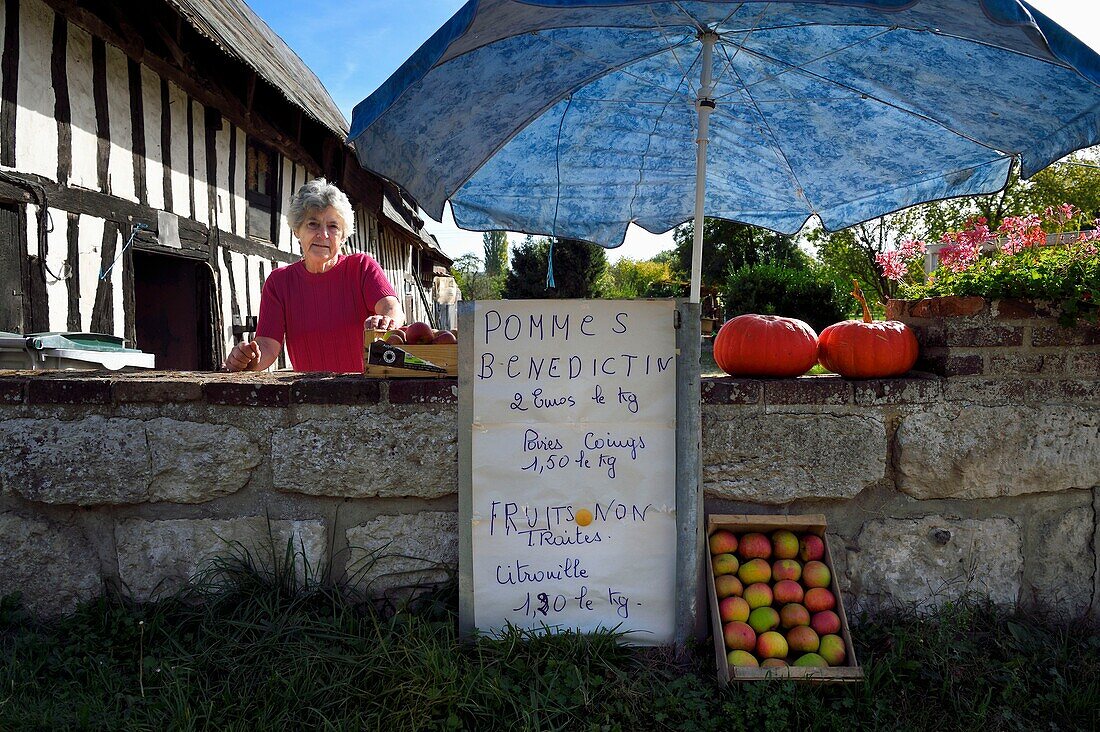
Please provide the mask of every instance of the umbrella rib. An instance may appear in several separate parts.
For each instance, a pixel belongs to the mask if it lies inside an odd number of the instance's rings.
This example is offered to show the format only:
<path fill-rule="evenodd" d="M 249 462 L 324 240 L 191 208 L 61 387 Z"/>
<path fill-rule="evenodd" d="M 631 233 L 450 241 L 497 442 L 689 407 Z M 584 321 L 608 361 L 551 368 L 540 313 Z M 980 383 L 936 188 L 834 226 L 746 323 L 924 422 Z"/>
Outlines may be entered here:
<path fill-rule="evenodd" d="M 628 208 L 628 221 L 633 221 L 634 217 L 633 210 L 640 188 L 645 176 L 646 163 L 656 131 L 664 115 L 672 101 L 671 97 L 666 102 L 660 113 L 655 120 L 653 128 L 647 138 L 647 145 L 641 156 L 641 161 L 637 178 Z"/>
<path fill-rule="evenodd" d="M 675 61 L 680 70 L 683 81 L 687 81 L 689 90 L 693 95 L 695 92 L 688 77 L 688 70 L 684 68 L 683 64 L 677 55 L 675 44 L 673 44 L 660 21 L 656 16 L 651 5 L 646 5 L 649 13 L 659 31 Z"/>
<path fill-rule="evenodd" d="M 737 70 L 731 67 L 732 73 L 737 77 L 743 91 L 765 128 L 768 136 L 771 140 L 773 149 L 782 160 L 788 171 L 795 185 L 795 191 L 799 198 L 804 202 L 811 213 L 816 214 L 816 209 L 806 196 L 805 190 L 793 168 L 791 162 L 783 150 L 776 136 L 767 119 L 760 108 L 756 103 L 750 91 L 745 87 L 744 82 Z"/>
<path fill-rule="evenodd" d="M 825 77 L 800 67 L 751 49 L 745 49 L 746 53 L 782 66 L 788 67 L 790 71 L 803 75 L 829 85 L 845 89 L 863 98 L 872 100 L 901 112 L 929 122 L 955 135 L 982 147 L 1001 154 L 1005 152 L 991 145 L 976 139 L 958 130 L 953 129 L 945 123 L 919 111 L 909 109 L 839 81 Z"/>
<path fill-rule="evenodd" d="M 721 82 L 725 74 L 729 72 L 733 65 L 733 60 L 746 42 L 750 39 L 755 31 L 760 27 L 760 23 L 764 18 L 770 8 L 771 2 L 765 4 L 763 9 L 756 17 L 753 21 L 752 25 L 743 38 L 736 46 L 732 57 L 729 55 L 725 44 L 720 45 L 723 55 L 726 59 L 726 65 L 719 73 L 715 75 L 714 84 L 715 88 Z M 721 23 L 726 23 L 734 14 L 732 11 Z M 718 39 L 721 40 L 721 34 Z"/>
<path fill-rule="evenodd" d="M 680 97 L 692 105 L 695 100 L 677 89 L 669 89 L 651 80 L 625 70 L 626 65 L 636 63 L 644 59 L 653 57 L 667 50 L 672 50 L 672 47 L 660 49 L 644 57 L 631 59 L 624 64 L 618 67 L 608 64 L 599 58 L 555 39 L 544 36 L 534 31 L 533 35 L 545 41 L 597 63 L 604 67 L 602 75 L 618 72 L 649 86 L 671 95 Z M 579 88 L 598 76 L 594 75 L 573 88 Z M 678 45 L 685 45 L 691 41 L 685 41 Z M 570 90 L 567 94 L 573 94 Z M 564 98 L 565 94 L 560 98 Z"/>
<path fill-rule="evenodd" d="M 776 79 L 781 76 L 796 70 L 800 70 L 805 66 L 819 61 L 863 44 L 871 42 L 894 29 L 888 28 L 877 33 L 844 46 L 833 49 L 799 65 L 788 64 L 788 68 L 755 81 L 743 88 L 748 89 L 760 84 Z M 718 97 L 717 100 L 721 100 L 730 96 L 737 91 L 735 88 L 734 92 Z M 750 49 L 745 49 L 751 56 L 755 53 Z M 741 50 L 743 46 L 739 45 L 737 50 Z M 760 56 L 759 51 L 754 54 Z M 723 45 L 723 52 L 725 55 L 725 49 Z M 729 61 L 732 65 L 732 57 Z"/>

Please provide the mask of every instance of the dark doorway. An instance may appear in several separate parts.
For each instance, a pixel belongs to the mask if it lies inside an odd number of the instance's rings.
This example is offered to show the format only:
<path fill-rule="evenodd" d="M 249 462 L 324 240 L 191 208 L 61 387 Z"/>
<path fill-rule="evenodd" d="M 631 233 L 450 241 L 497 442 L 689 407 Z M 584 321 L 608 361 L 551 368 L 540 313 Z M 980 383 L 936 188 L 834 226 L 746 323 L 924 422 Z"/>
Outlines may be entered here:
<path fill-rule="evenodd" d="M 134 274 L 136 347 L 147 353 L 155 353 L 157 369 L 182 370 L 206 370 L 212 368 L 211 296 L 212 290 L 211 272 L 205 262 L 187 258 L 135 251 L 133 256 Z"/>
<path fill-rule="evenodd" d="M 23 289 L 24 261 L 26 257 L 26 230 L 21 207 L 7 203 L 0 203 L 0 331 L 23 333 L 24 324 L 23 311 L 24 294 Z"/>

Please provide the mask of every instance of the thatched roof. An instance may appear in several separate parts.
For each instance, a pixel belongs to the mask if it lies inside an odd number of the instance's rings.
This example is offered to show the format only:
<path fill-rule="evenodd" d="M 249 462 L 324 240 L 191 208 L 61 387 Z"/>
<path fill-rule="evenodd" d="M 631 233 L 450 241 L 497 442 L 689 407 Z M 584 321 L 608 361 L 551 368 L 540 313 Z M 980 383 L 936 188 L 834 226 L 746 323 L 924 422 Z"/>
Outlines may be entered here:
<path fill-rule="evenodd" d="M 341 137 L 346 138 L 350 126 L 318 78 L 287 44 L 267 26 L 243 0 L 168 0 L 188 23 L 230 55 L 240 60 L 279 91 L 293 104 Z"/>

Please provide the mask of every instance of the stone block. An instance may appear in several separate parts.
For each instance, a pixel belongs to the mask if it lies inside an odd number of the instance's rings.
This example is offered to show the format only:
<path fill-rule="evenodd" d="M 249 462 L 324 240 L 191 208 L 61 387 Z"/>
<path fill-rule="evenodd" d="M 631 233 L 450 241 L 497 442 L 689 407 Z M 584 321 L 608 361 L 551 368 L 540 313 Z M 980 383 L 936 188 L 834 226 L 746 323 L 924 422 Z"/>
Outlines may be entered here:
<path fill-rule="evenodd" d="M 50 378 L 30 378 L 27 385 L 27 396 L 29 404 L 109 404 L 111 399 L 111 381 L 107 379 L 74 377 L 66 375 L 55 377 L 52 373 Z"/>
<path fill-rule="evenodd" d="M 1032 345 L 1036 347 L 1055 346 L 1091 346 L 1100 345 L 1100 326 L 1085 324 L 1079 324 L 1074 328 L 1066 328 L 1056 325 L 1045 327 L 1035 327 L 1032 334 Z"/>
<path fill-rule="evenodd" d="M 1091 491 L 1074 491 L 1063 494 L 1050 511 L 1032 517 L 1026 536 L 1028 550 L 1026 554 L 1024 584 L 1021 602 L 1026 608 L 1054 613 L 1066 619 L 1080 618 L 1089 609 L 1093 594 L 1093 576 L 1095 562 L 1092 545 L 1095 522 Z"/>
<path fill-rule="evenodd" d="M 211 381 L 202 384 L 203 394 L 208 403 L 233 406 L 285 407 L 290 404 L 290 382 L 268 383 L 250 380 L 241 382 Z"/>
<path fill-rule="evenodd" d="M 866 406 L 877 406 L 895 404 L 933 403 L 941 400 L 942 396 L 941 380 L 933 378 L 903 378 L 858 380 L 853 382 L 854 400 L 857 405 Z"/>
<path fill-rule="evenodd" d="M 21 404 L 25 401 L 27 388 L 27 379 L 18 377 L 5 376 L 0 378 L 0 404 L 7 405 L 16 405 Z"/>
<path fill-rule="evenodd" d="M 721 498 L 758 503 L 781 504 L 800 499 L 829 498 L 850 498 L 885 476 L 887 450 L 886 427 L 881 417 L 865 415 L 807 414 L 774 413 L 765 415 L 740 413 L 715 408 L 704 410 L 702 420 L 703 487 L 708 493 Z"/>
<path fill-rule="evenodd" d="M 456 404 L 458 400 L 458 387 L 456 379 L 428 379 L 407 378 L 403 379 L 391 379 L 386 382 L 388 401 L 393 404 Z"/>
<path fill-rule="evenodd" d="M 968 296 L 944 296 L 922 299 L 913 304 L 910 309 L 910 316 L 914 318 L 962 317 L 974 316 L 984 313 L 986 309 L 986 300 L 980 297 Z"/>
<path fill-rule="evenodd" d="M 798 405 L 802 404 L 843 405 L 850 404 L 852 400 L 852 383 L 835 374 L 825 376 L 805 376 L 793 379 L 783 379 L 767 380 L 763 382 L 764 400 L 767 405 Z"/>
<path fill-rule="evenodd" d="M 0 516 L 0 583 L 0 596 L 20 592 L 25 607 L 36 616 L 48 617 L 72 612 L 81 603 L 92 599 L 101 594 L 103 586 L 98 557 L 94 549 L 78 528 L 37 518 L 28 518 L 12 512 L 2 512 Z"/>
<path fill-rule="evenodd" d="M 381 381 L 373 379 L 367 379 L 359 375 L 336 375 L 324 376 L 308 375 L 294 382 L 291 388 L 290 397 L 293 404 L 339 404 L 343 405 L 376 404 L 380 401 L 381 389 Z"/>
<path fill-rule="evenodd" d="M 1056 316 L 1059 309 L 1046 301 L 1038 301 L 1015 298 L 1005 298 L 991 302 L 991 316 L 996 319 L 1003 320 L 1033 320 L 1037 318 L 1048 318 Z"/>
<path fill-rule="evenodd" d="M 217 574 L 212 560 L 226 560 L 250 563 L 267 576 L 287 570 L 286 562 L 293 562 L 295 576 L 300 585 L 319 581 L 326 560 L 327 538 L 324 522 L 320 520 L 268 520 L 261 516 L 222 520 L 198 519 L 153 520 L 127 519 L 116 525 L 115 534 L 120 582 L 134 598 L 142 601 L 172 595 L 200 578 L 216 583 L 225 581 L 225 577 Z"/>
<path fill-rule="evenodd" d="M 440 412 L 421 412 L 371 411 L 359 419 L 310 419 L 288 428 L 277 428 L 273 433 L 271 445 L 273 482 L 276 489 L 313 495 L 348 497 L 405 497 L 436 498 L 457 492 L 457 445 L 456 416 L 453 409 Z"/>
<path fill-rule="evenodd" d="M 112 383 L 112 400 L 117 403 L 177 403 L 198 401 L 203 398 L 201 381 L 194 376 L 186 377 L 139 378 L 135 375 L 128 375 L 128 378 L 120 379 Z"/>
<path fill-rule="evenodd" d="M 858 551 L 848 554 L 849 580 L 856 600 L 855 612 L 907 607 L 929 610 L 964 597 L 987 599 L 999 605 L 1015 607 L 1020 593 L 1023 564 L 1023 545 L 1020 526 L 1008 518 L 969 519 L 935 515 L 912 519 L 882 519 L 866 522 L 857 539 Z"/>
<path fill-rule="evenodd" d="M 1008 351 L 1000 353 L 990 353 L 988 373 L 995 375 L 1039 374 L 1060 374 L 1064 372 L 1065 358 L 1063 354 L 1057 353 L 1025 352 L 1019 351 Z"/>
<path fill-rule="evenodd" d="M 55 504 L 95 505 L 100 504 L 128 504 L 152 501 L 201 502 L 239 490 L 248 480 L 251 469 L 261 461 L 258 448 L 243 431 L 233 427 L 160 418 L 148 421 L 94 415 L 71 421 L 26 418 L 0 422 L 0 442 L 8 448 L 0 453 L 0 487 L 33 501 Z M 225 469 L 231 456 L 234 469 Z"/>
<path fill-rule="evenodd" d="M 149 452 L 149 462 L 151 474 L 147 500 L 183 503 L 199 503 L 239 491 L 248 481 L 252 471 L 261 461 L 262 456 L 258 446 L 246 433 L 234 426 L 180 421 L 168 418 L 156 418 L 145 423 Z"/>
<path fill-rule="evenodd" d="M 426 511 L 414 514 L 382 515 L 363 525 L 350 528 L 346 533 L 349 551 L 346 569 L 346 580 L 358 589 L 371 595 L 379 595 L 413 591 L 417 588 L 443 582 L 453 575 L 458 562 L 458 513 Z"/>
<path fill-rule="evenodd" d="M 947 321 L 949 324 L 945 331 L 945 345 L 949 347 L 1018 347 L 1023 344 L 1025 329 L 1021 327 L 984 325 L 963 327 L 952 321 Z"/>
<path fill-rule="evenodd" d="M 1067 372 L 1076 376 L 1089 377 L 1095 377 L 1100 376 L 1100 351 L 1084 351 L 1080 352 L 1072 352 L 1068 354 L 1068 361 Z"/>
<path fill-rule="evenodd" d="M 974 499 L 1058 491 L 1096 486 L 1100 474 L 1100 410 L 1089 407 L 944 405 L 903 417 L 895 435 L 894 457 L 898 489 L 917 499 Z"/>
<path fill-rule="evenodd" d="M 762 382 L 758 380 L 736 378 L 732 377 L 713 377 L 701 379 L 701 400 L 703 404 L 756 404 L 760 402 L 762 391 Z"/>

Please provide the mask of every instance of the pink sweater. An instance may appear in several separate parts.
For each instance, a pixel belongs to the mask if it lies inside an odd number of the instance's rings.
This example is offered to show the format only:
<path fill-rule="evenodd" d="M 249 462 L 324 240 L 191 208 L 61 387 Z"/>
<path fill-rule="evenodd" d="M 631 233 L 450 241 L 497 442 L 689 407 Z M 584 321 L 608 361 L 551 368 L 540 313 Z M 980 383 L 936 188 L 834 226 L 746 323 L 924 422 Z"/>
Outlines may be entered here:
<path fill-rule="evenodd" d="M 397 295 L 377 262 L 368 255 L 357 253 L 340 257 L 337 263 L 326 272 L 318 274 L 309 273 L 301 261 L 272 270 L 263 286 L 256 335 L 271 338 L 285 344 L 292 367 L 297 371 L 363 372 L 363 325 L 367 316 L 375 314 L 374 307 L 381 298 Z"/>

